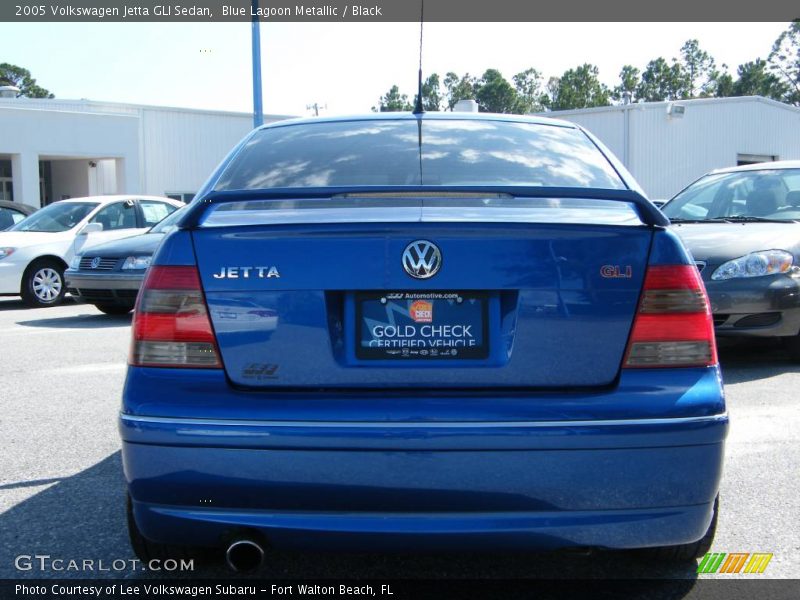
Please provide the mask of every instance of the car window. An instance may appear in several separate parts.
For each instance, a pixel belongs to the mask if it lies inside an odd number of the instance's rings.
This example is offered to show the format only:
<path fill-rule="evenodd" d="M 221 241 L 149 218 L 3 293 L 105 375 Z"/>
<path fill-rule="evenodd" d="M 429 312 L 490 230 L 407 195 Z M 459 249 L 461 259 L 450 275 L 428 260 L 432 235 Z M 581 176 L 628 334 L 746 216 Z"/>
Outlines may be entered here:
<path fill-rule="evenodd" d="M 18 211 L 4 207 L 0 207 L 0 230 L 2 230 L 11 227 L 25 218 L 24 214 Z"/>
<path fill-rule="evenodd" d="M 751 217 L 784 220 L 795 220 L 800 218 L 800 169 L 766 169 L 762 170 L 712 174 L 702 178 L 681 192 L 661 209 L 671 219 L 705 220 L 722 219 L 729 217 Z"/>
<path fill-rule="evenodd" d="M 153 227 L 150 229 L 150 233 L 168 233 L 176 229 L 175 223 L 182 217 L 189 205 L 184 205 L 170 214 Z"/>
<path fill-rule="evenodd" d="M 145 200 L 139 200 L 145 222 L 144 225 L 148 227 L 152 227 L 161 221 L 167 216 L 176 210 L 176 207 L 170 204 L 164 202 Z"/>
<path fill-rule="evenodd" d="M 137 227 L 135 205 L 133 201 L 123 201 L 111 204 L 103 208 L 92 218 L 90 222 L 103 224 L 103 231 L 126 229 L 132 229 Z"/>
<path fill-rule="evenodd" d="M 245 145 L 224 171 L 215 187 L 219 190 L 310 187 L 445 185 L 476 185 L 582 187 L 625 189 L 624 183 L 603 154 L 580 129 L 528 122 L 463 119 L 396 120 L 328 122 L 271 127 L 258 131 Z"/>
<path fill-rule="evenodd" d="M 93 210 L 99 205 L 95 202 L 56 202 L 41 209 L 24 219 L 11 228 L 12 231 L 59 232 L 66 231 L 74 227 L 79 223 Z"/>

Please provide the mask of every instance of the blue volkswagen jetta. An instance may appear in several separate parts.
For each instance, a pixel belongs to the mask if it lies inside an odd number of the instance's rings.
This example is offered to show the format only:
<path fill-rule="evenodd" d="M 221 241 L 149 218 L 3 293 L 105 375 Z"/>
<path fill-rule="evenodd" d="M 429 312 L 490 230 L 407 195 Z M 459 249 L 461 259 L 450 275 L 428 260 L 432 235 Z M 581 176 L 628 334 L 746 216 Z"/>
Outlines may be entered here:
<path fill-rule="evenodd" d="M 499 114 L 393 114 L 287 121 L 259 128 L 247 136 L 220 165 L 155 255 L 138 300 L 120 423 L 132 545 L 140 558 L 165 557 L 193 547 L 222 547 L 233 569 L 256 568 L 268 547 L 418 549 L 649 548 L 663 557 L 690 561 L 705 552 L 713 538 L 728 421 L 706 291 L 693 262 L 661 213 L 644 196 L 628 172 L 595 138 L 571 122 Z"/>

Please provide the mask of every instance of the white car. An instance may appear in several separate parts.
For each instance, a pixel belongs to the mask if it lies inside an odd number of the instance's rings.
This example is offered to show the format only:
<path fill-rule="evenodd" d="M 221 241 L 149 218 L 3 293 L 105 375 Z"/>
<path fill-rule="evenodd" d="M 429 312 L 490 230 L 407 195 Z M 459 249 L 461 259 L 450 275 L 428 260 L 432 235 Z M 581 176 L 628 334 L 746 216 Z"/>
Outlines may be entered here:
<path fill-rule="evenodd" d="M 161 197 L 133 195 L 119 195 L 78 198 L 58 201 L 41 209 L 0 234 L 0 295 L 20 295 L 28 305 L 41 307 L 58 304 L 65 294 L 64 271 L 75 255 L 101 243 L 143 233 L 183 204 L 177 201 Z"/>

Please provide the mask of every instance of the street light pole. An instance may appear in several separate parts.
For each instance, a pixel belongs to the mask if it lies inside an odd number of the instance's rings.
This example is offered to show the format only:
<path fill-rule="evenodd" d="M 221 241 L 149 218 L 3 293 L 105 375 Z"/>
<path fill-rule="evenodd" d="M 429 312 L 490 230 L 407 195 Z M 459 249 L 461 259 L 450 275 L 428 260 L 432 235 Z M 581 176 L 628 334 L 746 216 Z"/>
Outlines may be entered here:
<path fill-rule="evenodd" d="M 260 38 L 260 24 L 258 16 L 258 8 L 259 0 L 252 0 L 252 20 L 251 24 L 252 32 L 252 68 L 253 90 L 253 119 L 254 129 L 263 125 L 262 82 L 261 73 Z"/>

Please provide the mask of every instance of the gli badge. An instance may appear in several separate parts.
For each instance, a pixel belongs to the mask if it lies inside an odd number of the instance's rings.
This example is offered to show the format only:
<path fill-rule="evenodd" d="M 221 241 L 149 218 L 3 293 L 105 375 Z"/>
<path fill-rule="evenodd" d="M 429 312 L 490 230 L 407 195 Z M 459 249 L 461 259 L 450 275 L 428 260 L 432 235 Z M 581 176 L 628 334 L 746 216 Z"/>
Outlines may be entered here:
<path fill-rule="evenodd" d="M 614 265 L 603 265 L 600 270 L 600 273 L 603 278 L 611 278 L 615 279 L 624 278 L 630 279 L 632 276 L 632 267 L 629 265 L 624 266 Z"/>

